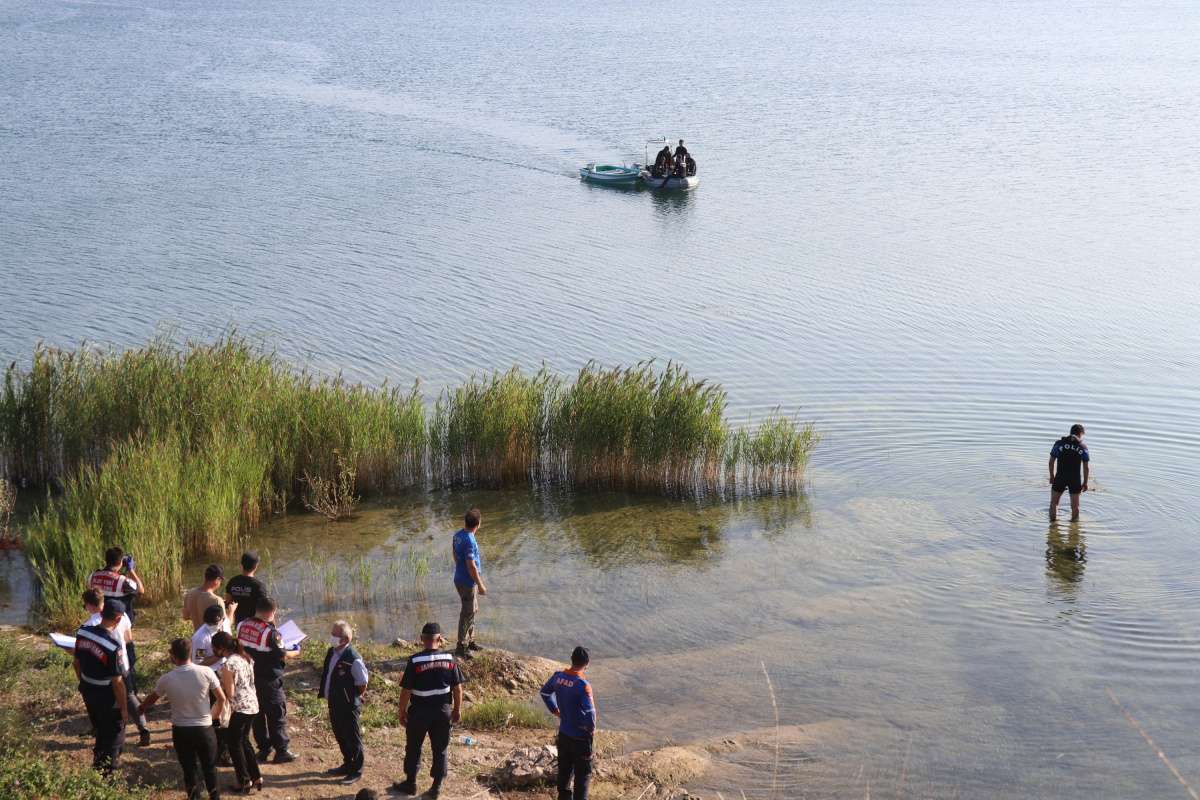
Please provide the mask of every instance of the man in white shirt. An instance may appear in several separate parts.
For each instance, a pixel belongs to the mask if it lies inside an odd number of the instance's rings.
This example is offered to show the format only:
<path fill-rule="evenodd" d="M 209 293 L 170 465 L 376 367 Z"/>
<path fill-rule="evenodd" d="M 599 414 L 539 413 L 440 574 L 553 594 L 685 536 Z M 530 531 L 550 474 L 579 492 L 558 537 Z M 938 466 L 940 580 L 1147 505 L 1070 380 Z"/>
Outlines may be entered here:
<path fill-rule="evenodd" d="M 144 717 L 136 712 L 139 702 L 129 661 L 128 647 L 133 640 L 132 633 L 132 624 L 128 614 L 123 613 L 112 635 L 119 645 L 117 653 L 118 666 L 122 675 L 126 689 L 127 703 L 130 717 L 136 720 L 139 733 L 138 745 L 144 747 L 150 745 L 150 734 Z M 105 597 L 98 589 L 90 588 L 83 593 L 83 604 L 90 617 L 82 624 L 86 626 L 99 626 L 106 601 Z M 124 611 L 123 605 L 119 600 L 107 600 Z"/>
<path fill-rule="evenodd" d="M 170 657 L 176 667 L 160 678 L 153 691 L 140 706 L 139 712 L 143 713 L 163 697 L 171 706 L 172 736 L 174 748 L 182 768 L 188 797 L 197 798 L 199 793 L 198 777 L 202 775 L 210 800 L 219 800 L 220 792 L 216 773 L 217 743 L 212 720 L 221 716 L 226 699 L 215 672 L 210 668 L 190 662 L 190 641 L 180 638 L 170 643 Z M 216 698 L 210 706 L 210 697 Z"/>
<path fill-rule="evenodd" d="M 212 646 L 212 636 L 221 631 L 230 633 L 228 621 L 222 607 L 214 604 L 208 607 L 204 612 L 202 625 L 194 633 L 191 640 L 191 660 L 198 665 L 211 667 L 215 671 L 219 671 L 223 660 L 214 654 Z"/>

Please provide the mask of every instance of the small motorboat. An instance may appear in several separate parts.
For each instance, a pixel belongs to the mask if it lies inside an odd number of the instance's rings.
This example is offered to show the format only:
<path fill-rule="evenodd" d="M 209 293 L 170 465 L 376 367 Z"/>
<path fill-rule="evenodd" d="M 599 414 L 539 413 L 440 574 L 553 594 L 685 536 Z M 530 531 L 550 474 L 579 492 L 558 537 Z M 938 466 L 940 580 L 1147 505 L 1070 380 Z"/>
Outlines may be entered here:
<path fill-rule="evenodd" d="M 638 182 L 640 171 L 637 165 L 632 166 L 589 163 L 579 170 L 582 179 L 605 184 L 632 184 Z"/>
<path fill-rule="evenodd" d="M 649 152 L 651 144 L 657 149 L 661 144 L 669 153 L 669 141 L 666 136 L 661 138 L 647 140 L 645 150 L 646 164 L 640 166 L 639 179 L 647 188 L 669 190 L 690 190 L 699 185 L 695 160 L 687 154 L 686 163 L 679 161 L 673 164 L 650 163 Z"/>
<path fill-rule="evenodd" d="M 649 169 L 642 169 L 639 177 L 646 186 L 653 189 L 678 190 L 690 190 L 699 185 L 699 178 L 695 174 L 683 176 L 670 175 L 662 176 L 655 176 Z"/>

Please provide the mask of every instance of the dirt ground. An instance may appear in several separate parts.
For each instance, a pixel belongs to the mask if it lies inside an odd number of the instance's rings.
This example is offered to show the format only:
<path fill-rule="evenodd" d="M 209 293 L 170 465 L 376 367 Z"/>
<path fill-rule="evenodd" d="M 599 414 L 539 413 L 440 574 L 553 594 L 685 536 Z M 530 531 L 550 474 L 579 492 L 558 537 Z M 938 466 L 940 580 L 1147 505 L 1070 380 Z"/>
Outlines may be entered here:
<path fill-rule="evenodd" d="M 340 754 L 314 690 L 318 679 L 315 650 L 289 667 L 284 681 L 289 694 L 289 734 L 297 761 L 286 765 L 262 764 L 265 800 L 352 798 L 363 788 L 375 789 L 381 797 L 400 797 L 389 789 L 394 781 L 403 779 L 404 733 L 391 714 L 399 689 L 398 684 L 410 643 L 362 646 L 373 676 L 363 716 L 374 720 L 364 731 L 366 763 L 362 779 L 349 786 L 323 773 L 341 763 Z M 29 734 L 43 752 L 65 754 L 72 763 L 90 764 L 90 726 L 72 680 L 44 636 L 21 628 L 0 631 L 40 657 L 44 673 L 32 673 L 9 692 L 4 702 L 22 706 L 30 724 Z M 449 772 L 440 797 L 479 800 L 486 797 L 538 799 L 556 797 L 548 781 L 529 787 L 511 788 L 497 771 L 506 761 L 554 744 L 554 732 L 547 717 L 546 727 L 485 729 L 456 726 L 449 752 Z M 625 735 L 603 730 L 597 734 L 597 758 L 591 793 L 597 800 L 679 798 L 690 796 L 679 787 L 702 776 L 710 761 L 705 749 L 671 747 L 655 751 L 625 752 Z M 495 650 L 467 665 L 466 710 L 474 703 L 504 699 L 531 701 L 544 678 L 561 666 L 553 662 Z M 169 710 L 159 705 L 150 712 L 151 745 L 138 748 L 136 728 L 130 727 L 118 771 L 129 781 L 155 787 L 152 797 L 182 797 L 182 774 L 171 745 Z M 143 627 L 138 662 L 151 661 L 151 674 L 163 671 L 168 630 L 151 639 Z M 218 769 L 222 791 L 227 797 L 234 782 L 232 767 Z M 428 789 L 429 752 L 427 743 L 417 788 Z M 464 735 L 476 741 L 464 744 Z"/>

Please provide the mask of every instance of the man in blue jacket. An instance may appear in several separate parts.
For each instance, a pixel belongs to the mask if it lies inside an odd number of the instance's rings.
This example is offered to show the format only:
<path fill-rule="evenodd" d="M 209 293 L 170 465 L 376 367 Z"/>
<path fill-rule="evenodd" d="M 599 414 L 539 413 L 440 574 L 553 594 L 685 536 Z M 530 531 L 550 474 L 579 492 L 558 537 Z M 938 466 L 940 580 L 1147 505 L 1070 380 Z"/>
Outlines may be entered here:
<path fill-rule="evenodd" d="M 590 660 L 587 650 L 577 646 L 571 654 L 571 668 L 554 673 L 541 690 L 541 696 L 548 710 L 560 719 L 557 741 L 558 757 L 558 800 L 587 800 L 593 759 L 593 739 L 597 722 L 597 713 L 590 683 L 585 679 L 584 674 Z M 572 794 L 572 776 L 574 780 L 574 789 Z"/>
<path fill-rule="evenodd" d="M 353 634 L 350 626 L 345 620 L 338 620 L 331 628 L 330 646 L 326 655 L 319 686 L 319 697 L 327 700 L 331 726 L 343 757 L 343 764 L 328 771 L 329 775 L 344 776 L 343 783 L 349 784 L 361 779 L 364 762 L 364 754 L 360 723 L 360 706 L 368 684 L 368 671 L 362 658 L 351 645 Z"/>

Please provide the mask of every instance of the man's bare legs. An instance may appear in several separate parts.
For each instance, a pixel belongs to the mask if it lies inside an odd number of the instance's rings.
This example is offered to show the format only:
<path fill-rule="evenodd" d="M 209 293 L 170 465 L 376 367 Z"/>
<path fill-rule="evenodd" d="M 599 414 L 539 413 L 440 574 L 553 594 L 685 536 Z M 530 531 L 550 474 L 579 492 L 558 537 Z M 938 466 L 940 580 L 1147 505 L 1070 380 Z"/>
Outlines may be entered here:
<path fill-rule="evenodd" d="M 1063 492 L 1052 490 L 1051 495 L 1051 499 L 1049 511 L 1049 518 L 1052 522 L 1057 520 L 1057 511 Z M 1077 518 L 1078 510 L 1078 502 L 1077 495 L 1071 495 L 1073 519 Z"/>
<path fill-rule="evenodd" d="M 1078 521 L 1080 509 L 1080 501 L 1082 492 L 1070 494 L 1071 518 L 1072 523 Z"/>

